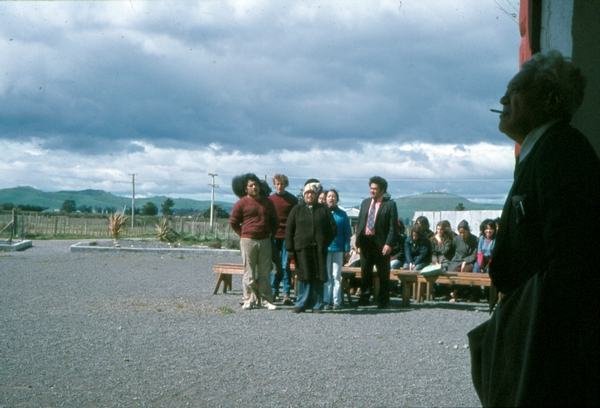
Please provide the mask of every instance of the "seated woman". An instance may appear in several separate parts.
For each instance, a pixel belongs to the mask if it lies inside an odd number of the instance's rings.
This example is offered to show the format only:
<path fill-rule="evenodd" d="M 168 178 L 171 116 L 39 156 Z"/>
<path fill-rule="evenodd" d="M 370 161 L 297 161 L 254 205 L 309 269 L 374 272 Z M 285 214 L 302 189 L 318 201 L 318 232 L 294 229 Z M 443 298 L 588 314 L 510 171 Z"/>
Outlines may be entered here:
<path fill-rule="evenodd" d="M 422 235 L 429 240 L 434 234 L 432 230 L 431 232 L 430 225 L 428 218 L 424 216 L 419 216 L 415 221 L 415 227 L 416 227 L 420 228 L 423 233 Z"/>
<path fill-rule="evenodd" d="M 486 219 L 481 223 L 480 227 L 482 234 L 479 239 L 477 257 L 477 262 L 475 265 L 473 272 L 487 272 L 491 258 L 495 242 L 496 228 L 496 222 L 490 219 Z"/>
<path fill-rule="evenodd" d="M 411 239 L 405 243 L 405 248 L 406 262 L 403 268 L 412 271 L 419 271 L 431 263 L 431 248 L 430 241 L 423 235 L 423 231 L 419 227 L 415 227 L 411 233 Z"/>
<path fill-rule="evenodd" d="M 462 220 L 458 226 L 458 231 L 459 235 L 454 239 L 455 253 L 453 258 L 449 266 L 449 271 L 458 272 L 472 272 L 476 261 L 477 253 L 478 241 L 476 237 L 470 233 L 470 228 L 467 220 Z M 469 293 L 469 287 L 464 288 L 457 285 L 453 288 L 450 301 L 453 302 L 457 299 L 460 291 L 460 294 Z"/>
<path fill-rule="evenodd" d="M 432 264 L 440 265 L 445 272 L 447 272 L 452 258 L 453 258 L 455 250 L 454 245 L 454 236 L 449 221 L 443 220 L 438 223 L 436 227 L 436 234 L 430 239 L 432 248 Z"/>
<path fill-rule="evenodd" d="M 390 264 L 390 269 L 397 269 L 404 265 L 406 261 L 405 249 L 405 245 L 407 238 L 405 231 L 405 227 L 402 221 L 398 220 L 398 230 L 397 239 L 396 243 L 393 248 L 392 253 Z"/>
<path fill-rule="evenodd" d="M 356 240 L 356 225 L 352 226 L 353 233 L 350 240 L 350 251 L 349 258 L 344 266 L 355 267 L 360 267 L 360 255 L 357 249 L 355 244 Z M 360 294 L 360 279 L 355 277 L 349 280 L 349 287 L 345 289 L 347 289 L 350 295 Z"/>
<path fill-rule="evenodd" d="M 492 253 L 494 247 L 497 228 L 495 220 L 489 219 L 485 219 L 480 225 L 481 234 L 479 238 L 477 257 L 477 261 L 472 272 L 476 273 L 488 273 L 489 265 L 491 261 Z M 478 286 L 471 286 L 471 292 L 470 301 L 479 302 L 481 298 L 489 298 L 489 287 L 482 288 Z"/>

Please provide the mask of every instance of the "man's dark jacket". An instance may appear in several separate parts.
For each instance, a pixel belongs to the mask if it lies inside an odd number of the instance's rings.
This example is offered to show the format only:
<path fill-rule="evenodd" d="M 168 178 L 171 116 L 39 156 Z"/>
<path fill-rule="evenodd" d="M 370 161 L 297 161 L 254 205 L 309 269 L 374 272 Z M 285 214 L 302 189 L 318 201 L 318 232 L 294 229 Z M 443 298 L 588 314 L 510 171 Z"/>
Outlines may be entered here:
<path fill-rule="evenodd" d="M 374 230 L 375 230 L 375 242 L 380 249 L 387 244 L 393 249 L 397 239 L 398 219 L 396 203 L 386 198 L 384 198 L 380 205 L 376 215 Z M 360 249 L 364 236 L 366 223 L 372 199 L 370 198 L 364 200 L 361 205 L 358 218 L 358 225 L 356 234 L 356 247 Z"/>
<path fill-rule="evenodd" d="M 581 133 L 563 121 L 549 127 L 515 171 L 515 180 L 504 207 L 490 267 L 490 276 L 495 286 L 503 295 L 490 320 L 469 333 L 472 361 L 472 374 L 475 387 L 484 406 L 581 406 L 600 405 L 598 396 L 599 366 L 599 265 L 595 256 L 600 248 L 600 162 L 589 142 Z"/>

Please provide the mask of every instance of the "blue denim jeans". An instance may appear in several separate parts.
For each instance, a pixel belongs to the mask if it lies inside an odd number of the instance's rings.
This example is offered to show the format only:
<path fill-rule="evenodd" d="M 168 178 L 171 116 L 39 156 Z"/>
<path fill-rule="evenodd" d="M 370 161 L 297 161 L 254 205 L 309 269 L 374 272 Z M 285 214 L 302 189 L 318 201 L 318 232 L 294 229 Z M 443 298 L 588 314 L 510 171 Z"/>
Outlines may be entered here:
<path fill-rule="evenodd" d="M 280 284 L 283 283 L 283 295 L 289 296 L 291 291 L 290 266 L 288 260 L 288 253 L 285 247 L 285 239 L 279 239 L 277 238 L 272 240 L 272 257 L 276 267 L 276 274 L 271 274 L 270 281 L 273 296 L 274 295 L 278 297 Z"/>
<path fill-rule="evenodd" d="M 425 263 L 420 263 L 413 266 L 413 271 L 419 271 L 423 269 L 426 265 Z M 410 267 L 409 263 L 405 263 L 403 267 L 403 269 L 409 269 Z"/>
<path fill-rule="evenodd" d="M 324 290 L 323 301 L 324 305 L 341 306 L 342 299 L 341 275 L 342 271 L 344 251 L 336 251 L 334 252 L 328 252 L 327 259 L 327 264 L 328 280 L 324 285 Z"/>

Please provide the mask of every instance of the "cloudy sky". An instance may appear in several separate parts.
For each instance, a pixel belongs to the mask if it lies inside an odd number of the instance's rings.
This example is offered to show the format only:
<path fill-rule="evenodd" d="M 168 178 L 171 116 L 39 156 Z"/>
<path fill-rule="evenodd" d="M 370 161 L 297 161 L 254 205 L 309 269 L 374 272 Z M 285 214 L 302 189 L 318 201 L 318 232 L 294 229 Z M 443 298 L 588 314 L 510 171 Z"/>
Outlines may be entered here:
<path fill-rule="evenodd" d="M 296 193 L 307 178 L 316 177 L 326 186 L 339 189 L 343 205 L 353 205 L 368 195 L 368 178 L 376 174 L 387 178 L 392 197 L 435 191 L 454 193 L 482 202 L 502 202 L 510 186 L 514 162 L 512 142 L 497 130 L 498 116 L 488 110 L 501 108 L 498 101 L 518 67 L 518 0 L 286 1 L 128 1 L 98 2 L 0 2 L 0 188 L 30 186 L 46 191 L 100 189 L 131 197 L 131 173 L 136 175 L 136 196 L 164 195 L 209 200 L 211 173 L 216 173 L 217 200 L 235 201 L 230 186 L 233 175 L 252 171 L 261 177 L 280 172 L 290 177 L 290 190 Z"/>

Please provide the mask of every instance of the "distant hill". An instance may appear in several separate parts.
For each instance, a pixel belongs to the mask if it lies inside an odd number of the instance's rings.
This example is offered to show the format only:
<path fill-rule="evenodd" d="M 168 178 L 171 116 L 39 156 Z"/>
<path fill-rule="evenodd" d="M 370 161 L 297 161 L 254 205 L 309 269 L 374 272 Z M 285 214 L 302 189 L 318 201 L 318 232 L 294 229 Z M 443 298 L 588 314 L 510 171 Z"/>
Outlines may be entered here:
<path fill-rule="evenodd" d="M 16 188 L 0 189 L 0 204 L 7 203 L 38 206 L 53 209 L 60 209 L 65 200 L 74 200 L 77 206 L 113 207 L 119 210 L 131 205 L 131 198 L 118 196 L 101 190 L 94 190 L 45 192 L 29 187 L 14 187 Z M 453 211 L 460 202 L 466 210 L 502 210 L 502 205 L 482 204 L 474 203 L 463 197 L 445 193 L 430 192 L 422 194 L 394 199 L 397 204 L 399 219 L 412 218 L 415 211 Z M 190 199 L 161 196 L 155 196 L 146 198 L 136 198 L 135 206 L 141 208 L 146 202 L 152 202 L 159 207 L 167 198 L 171 198 L 175 204 L 174 209 L 185 209 L 204 210 L 210 208 L 210 200 L 202 201 Z M 215 203 L 230 212 L 234 204 L 229 202 L 216 201 Z"/>
<path fill-rule="evenodd" d="M 37 206 L 53 209 L 60 209 L 65 200 L 74 200 L 78 207 L 83 205 L 88 206 L 105 208 L 112 207 L 122 210 L 124 206 L 131 207 L 131 198 L 118 196 L 101 190 L 64 191 L 52 192 L 44 192 L 31 187 L 14 187 L 16 188 L 0 189 L 0 204 L 7 203 Z M 171 198 L 175 204 L 174 209 L 185 209 L 204 210 L 210 208 L 210 200 L 202 201 L 190 199 L 161 196 L 155 196 L 146 198 L 136 198 L 135 203 L 136 208 L 141 208 L 148 202 L 152 202 L 160 208 L 161 204 L 168 198 Z M 215 201 L 215 204 L 220 206 L 230 213 L 234 203 Z"/>
<path fill-rule="evenodd" d="M 394 200 L 397 204 L 398 211 L 398 215 L 400 219 L 412 218 L 415 211 L 453 211 L 461 202 L 466 210 L 502 210 L 503 205 L 489 204 L 480 204 L 470 201 L 466 198 L 451 194 L 434 192 L 430 192 L 423 194 L 398 198 Z"/>

